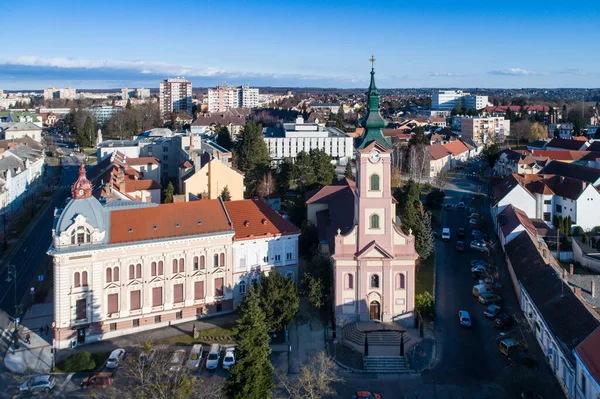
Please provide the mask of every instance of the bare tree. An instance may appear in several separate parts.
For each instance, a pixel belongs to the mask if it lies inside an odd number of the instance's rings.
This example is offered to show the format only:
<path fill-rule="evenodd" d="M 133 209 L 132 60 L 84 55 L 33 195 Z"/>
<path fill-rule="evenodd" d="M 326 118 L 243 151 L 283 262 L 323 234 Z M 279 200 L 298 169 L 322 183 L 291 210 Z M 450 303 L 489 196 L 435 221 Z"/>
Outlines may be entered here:
<path fill-rule="evenodd" d="M 343 378 L 338 375 L 337 366 L 334 361 L 323 352 L 320 353 L 304 362 L 300 369 L 297 378 L 292 379 L 286 374 L 278 374 L 279 383 L 277 388 L 285 394 L 281 397 L 297 399 L 318 399 L 331 396 L 336 396 L 336 392 L 332 385 L 337 382 L 343 382 Z"/>
<path fill-rule="evenodd" d="M 447 186 L 451 179 L 451 175 L 449 171 L 445 169 L 442 168 L 437 174 L 434 179 L 434 183 L 442 192 L 446 186 Z"/>

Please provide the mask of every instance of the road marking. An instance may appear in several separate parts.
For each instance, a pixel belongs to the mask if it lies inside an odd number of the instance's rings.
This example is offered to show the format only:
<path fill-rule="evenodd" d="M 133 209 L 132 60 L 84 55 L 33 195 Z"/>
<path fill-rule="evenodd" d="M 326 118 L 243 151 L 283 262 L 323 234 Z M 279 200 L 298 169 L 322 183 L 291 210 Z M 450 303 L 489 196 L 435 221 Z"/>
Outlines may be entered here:
<path fill-rule="evenodd" d="M 58 391 L 58 393 L 61 393 L 64 389 L 67 383 L 69 383 L 72 378 L 74 374 L 75 373 L 70 373 L 65 380 L 61 385 Z"/>

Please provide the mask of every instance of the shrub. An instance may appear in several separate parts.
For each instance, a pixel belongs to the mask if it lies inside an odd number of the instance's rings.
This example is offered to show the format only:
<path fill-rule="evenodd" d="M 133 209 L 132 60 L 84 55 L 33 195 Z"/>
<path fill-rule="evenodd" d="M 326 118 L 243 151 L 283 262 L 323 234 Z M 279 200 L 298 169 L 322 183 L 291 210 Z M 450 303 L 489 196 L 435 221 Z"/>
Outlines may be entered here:
<path fill-rule="evenodd" d="M 577 237 L 583 235 L 584 231 L 583 230 L 580 226 L 575 226 L 573 229 L 572 235 Z"/>
<path fill-rule="evenodd" d="M 423 293 L 416 295 L 416 307 L 419 312 L 423 318 L 429 317 L 433 317 L 434 313 L 434 299 L 432 295 L 427 291 Z"/>
<path fill-rule="evenodd" d="M 58 369 L 64 372 L 93 371 L 96 367 L 95 361 L 93 358 L 91 353 L 87 352 L 81 352 L 70 356 L 57 364 L 57 369 Z"/>
<path fill-rule="evenodd" d="M 586 245 L 588 245 L 589 241 L 588 236 L 584 234 L 583 234 L 581 238 L 581 242 Z"/>

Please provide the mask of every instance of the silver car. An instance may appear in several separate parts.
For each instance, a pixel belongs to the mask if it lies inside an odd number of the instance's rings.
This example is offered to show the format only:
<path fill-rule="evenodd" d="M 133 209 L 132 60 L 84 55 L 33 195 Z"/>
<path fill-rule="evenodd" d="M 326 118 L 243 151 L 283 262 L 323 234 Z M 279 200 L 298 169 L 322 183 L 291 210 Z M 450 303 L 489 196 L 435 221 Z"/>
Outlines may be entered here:
<path fill-rule="evenodd" d="M 55 377 L 51 375 L 41 375 L 33 378 L 22 384 L 20 388 L 20 392 L 25 392 L 38 393 L 42 392 L 47 393 L 55 387 L 56 383 Z"/>

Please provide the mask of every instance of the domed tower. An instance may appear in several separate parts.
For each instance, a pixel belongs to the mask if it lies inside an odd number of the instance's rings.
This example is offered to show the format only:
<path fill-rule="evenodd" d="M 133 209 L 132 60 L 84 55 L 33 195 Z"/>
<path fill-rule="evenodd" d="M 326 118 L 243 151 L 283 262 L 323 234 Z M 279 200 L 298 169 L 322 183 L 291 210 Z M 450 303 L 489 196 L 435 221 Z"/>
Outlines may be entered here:
<path fill-rule="evenodd" d="M 81 164 L 79 170 L 79 176 L 77 180 L 73 184 L 71 188 L 71 194 L 73 199 L 84 199 L 92 197 L 92 186 L 91 182 L 87 179 L 86 175 L 86 171 L 84 166 L 85 165 Z"/>

